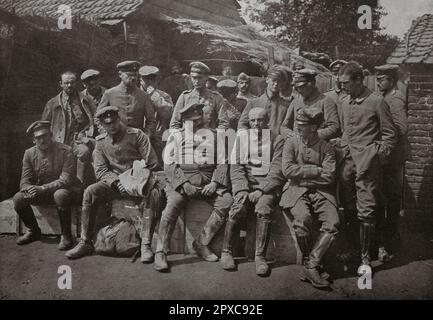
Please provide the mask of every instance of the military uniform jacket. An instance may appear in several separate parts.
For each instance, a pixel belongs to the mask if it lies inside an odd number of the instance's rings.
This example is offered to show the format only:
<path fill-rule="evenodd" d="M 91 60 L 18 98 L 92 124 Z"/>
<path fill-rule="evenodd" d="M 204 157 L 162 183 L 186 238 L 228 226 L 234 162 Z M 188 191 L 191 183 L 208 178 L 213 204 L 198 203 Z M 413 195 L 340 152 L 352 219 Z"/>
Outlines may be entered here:
<path fill-rule="evenodd" d="M 206 185 L 212 181 L 218 183 L 218 187 L 223 189 L 228 187 L 228 165 L 226 159 L 218 159 L 217 145 L 216 130 L 211 130 L 214 137 L 213 141 L 202 142 L 201 138 L 195 139 L 193 143 L 187 141 L 187 136 L 190 137 L 195 134 L 188 132 L 183 128 L 172 133 L 168 140 L 166 148 L 169 152 L 170 156 L 164 160 L 164 168 L 167 183 L 166 186 L 168 190 L 176 190 L 185 183 L 188 182 L 195 186 L 200 187 Z M 194 159 L 192 154 L 196 154 L 197 147 L 204 152 L 205 149 L 206 157 L 207 161 L 201 160 L 200 163 Z M 210 129 L 206 129 L 208 133 Z"/>
<path fill-rule="evenodd" d="M 382 97 L 372 93 L 368 88 L 364 87 L 364 90 L 359 97 L 355 99 L 349 98 L 344 99 L 342 104 L 343 116 L 343 133 L 341 143 L 344 150 L 345 156 L 350 155 L 355 163 L 358 177 L 364 174 L 368 170 L 375 159 L 382 161 L 388 157 L 395 146 L 397 141 L 397 136 L 389 106 Z"/>
<path fill-rule="evenodd" d="M 290 208 L 294 207 L 299 198 L 308 191 L 318 192 L 336 206 L 335 187 L 334 180 L 335 182 L 336 167 L 335 150 L 331 144 L 320 138 L 307 145 L 302 140 L 298 134 L 288 139 L 285 143 L 282 156 L 282 171 L 284 176 L 288 181 L 284 187 L 280 203 L 283 208 Z M 319 176 L 319 166 L 323 171 Z"/>
<path fill-rule="evenodd" d="M 72 141 L 71 120 L 67 121 L 68 117 L 64 106 L 62 100 L 63 91 L 55 97 L 48 101 L 41 117 L 41 120 L 47 121 L 51 121 L 51 130 L 53 134 L 53 139 L 58 142 L 63 143 L 67 143 L 68 141 Z M 92 137 L 96 134 L 94 126 L 93 116 L 95 108 L 92 101 L 80 92 L 78 94 L 78 98 L 80 102 L 85 114 L 88 118 L 89 122 L 89 128 L 86 133 L 87 136 Z"/>
<path fill-rule="evenodd" d="M 87 89 L 84 89 L 81 93 L 85 96 L 90 100 L 93 102 L 93 106 L 95 109 L 92 114 L 94 114 L 96 111 L 96 109 L 98 106 L 104 93 L 107 89 L 106 88 L 101 86 L 101 92 L 99 96 L 93 96 L 89 93 Z"/>
<path fill-rule="evenodd" d="M 394 89 L 384 96 L 385 100 L 390 108 L 391 115 L 397 131 L 397 142 L 396 146 L 392 151 L 389 158 L 391 163 L 402 165 L 409 157 L 409 144 L 407 135 L 408 131 L 408 124 L 406 106 L 406 100 L 401 91 L 397 89 Z"/>
<path fill-rule="evenodd" d="M 337 106 L 337 110 L 339 121 L 340 127 L 342 124 L 342 112 L 341 108 L 342 104 L 342 100 L 348 97 L 348 95 L 342 90 L 336 87 L 325 93 L 325 95 L 332 99 L 336 105 Z"/>
<path fill-rule="evenodd" d="M 170 120 L 173 112 L 174 105 L 171 98 L 169 94 L 161 90 L 150 87 L 148 87 L 146 91 L 154 105 L 156 110 L 155 116 L 157 121 L 157 125 L 156 130 L 164 130 L 168 129 Z"/>
<path fill-rule="evenodd" d="M 132 89 L 128 89 L 121 83 L 118 85 L 105 91 L 101 99 L 98 109 L 107 106 L 115 106 L 119 108 L 119 116 L 124 124 L 130 127 L 141 129 L 150 137 L 154 134 L 156 129 L 155 108 L 148 95 L 140 89 L 134 86 Z"/>
<path fill-rule="evenodd" d="M 286 116 L 289 106 L 292 103 L 278 95 L 272 98 L 269 97 L 267 92 L 266 92 L 258 98 L 249 100 L 244 110 L 243 111 L 238 124 L 238 129 L 249 129 L 249 114 L 250 110 L 256 107 L 264 108 L 267 113 L 269 121 L 268 123 L 268 127 L 274 135 L 278 135 L 282 133 L 281 130 L 281 126 Z"/>
<path fill-rule="evenodd" d="M 182 126 L 181 116 L 179 111 L 185 107 L 195 103 L 204 103 L 206 108 L 212 111 L 211 121 L 208 127 L 215 129 L 215 128 L 228 129 L 229 127 L 229 120 L 223 112 L 220 112 L 225 103 L 225 99 L 217 92 L 204 88 L 200 91 L 195 89 L 189 90 L 184 91 L 179 97 L 174 108 L 172 117 L 170 123 L 170 129 L 180 129 Z"/>
<path fill-rule="evenodd" d="M 43 152 L 35 146 L 26 150 L 24 154 L 21 179 L 20 184 L 20 191 L 32 185 L 43 186 L 46 192 L 53 193 L 57 190 L 63 188 L 68 188 L 74 186 L 78 186 L 79 182 L 76 177 L 76 160 L 72 152 L 71 147 L 61 143 L 53 142 L 52 146 L 47 151 Z"/>
<path fill-rule="evenodd" d="M 318 131 L 319 137 L 326 140 L 329 140 L 338 136 L 339 134 L 340 125 L 338 117 L 337 107 L 333 100 L 320 92 L 316 87 L 314 91 L 308 99 L 304 99 L 301 95 L 297 95 L 292 102 L 282 125 L 284 134 L 291 137 L 296 131 L 296 120 L 295 122 L 296 115 L 301 108 L 318 108 L 324 113 L 324 121 Z"/>
<path fill-rule="evenodd" d="M 109 185 L 118 180 L 118 175 L 133 167 L 134 160 L 145 160 L 148 169 L 153 170 L 157 164 L 157 157 L 150 143 L 149 137 L 139 129 L 128 127 L 122 124 L 120 135 L 114 140 L 106 132 L 96 137 L 96 146 L 93 155 L 94 167 L 97 180 L 104 182 Z"/>
<path fill-rule="evenodd" d="M 253 188 L 261 190 L 264 193 L 278 192 L 284 181 L 281 170 L 282 166 L 282 152 L 285 141 L 282 136 L 276 136 L 271 133 L 270 138 L 270 145 L 269 152 L 270 166 L 263 171 L 259 170 L 257 173 L 254 169 L 258 166 L 263 166 L 263 163 L 255 163 L 254 159 L 250 159 L 251 154 L 248 154 L 248 158 L 247 161 L 241 161 L 241 151 L 237 146 L 242 147 L 237 139 L 233 152 L 235 153 L 235 161 L 230 164 L 230 174 L 232 186 L 232 191 L 234 196 L 241 191 L 251 192 Z M 246 144 L 243 140 L 241 144 Z M 255 151 L 253 154 L 258 154 Z"/>

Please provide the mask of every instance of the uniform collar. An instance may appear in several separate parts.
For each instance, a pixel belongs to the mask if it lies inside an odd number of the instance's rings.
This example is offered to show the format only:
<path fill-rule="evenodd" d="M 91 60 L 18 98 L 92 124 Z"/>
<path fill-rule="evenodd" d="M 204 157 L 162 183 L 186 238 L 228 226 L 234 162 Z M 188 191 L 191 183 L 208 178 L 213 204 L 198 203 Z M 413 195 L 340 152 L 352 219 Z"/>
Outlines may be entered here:
<path fill-rule="evenodd" d="M 301 96 L 304 102 L 305 101 L 313 101 L 319 97 L 320 93 L 320 91 L 316 88 L 318 87 L 314 87 L 314 89 L 310 96 L 306 98 L 304 98 Z"/>
<path fill-rule="evenodd" d="M 360 95 L 356 98 L 354 100 L 351 96 L 350 99 L 350 104 L 361 104 L 371 93 L 371 92 L 368 88 L 364 86 L 363 89 L 363 90 Z"/>
<path fill-rule="evenodd" d="M 306 145 L 307 147 L 311 147 L 318 143 L 320 140 L 319 136 L 317 134 L 312 140 L 307 142 L 306 144 L 300 136 L 299 137 L 299 138 L 303 145 Z"/>

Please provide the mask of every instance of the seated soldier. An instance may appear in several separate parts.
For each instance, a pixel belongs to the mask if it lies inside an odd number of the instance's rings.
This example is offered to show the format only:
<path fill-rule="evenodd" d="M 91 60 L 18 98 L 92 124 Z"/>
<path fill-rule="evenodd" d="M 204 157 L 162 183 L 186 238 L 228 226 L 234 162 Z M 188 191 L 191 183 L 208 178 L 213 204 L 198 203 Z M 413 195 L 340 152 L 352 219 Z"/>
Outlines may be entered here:
<path fill-rule="evenodd" d="M 303 255 L 304 261 L 304 267 L 301 274 L 301 280 L 309 280 L 314 287 L 329 287 L 329 282 L 324 275 L 320 273 L 321 261 L 336 237 L 338 230 L 339 220 L 336 203 L 334 182 L 335 178 L 335 152 L 331 144 L 320 138 L 317 132 L 323 120 L 323 112 L 316 108 L 301 108 L 296 117 L 298 134 L 288 139 L 284 146 L 282 158 L 282 172 L 288 182 L 284 188 L 280 204 L 286 213 L 293 221 L 293 225 L 299 247 Z M 313 219 L 317 218 L 321 222 L 320 233 L 312 249 L 310 241 L 313 225 Z"/>
<path fill-rule="evenodd" d="M 29 230 L 22 236 L 18 238 L 17 244 L 22 245 L 27 244 L 40 239 L 41 232 L 30 204 L 56 204 L 60 222 L 62 236 L 59 246 L 59 250 L 65 250 L 70 249 L 73 245 L 73 239 L 71 231 L 71 206 L 74 202 L 78 202 L 82 191 L 79 187 L 80 183 L 76 177 L 76 161 L 69 146 L 58 142 L 53 141 L 53 136 L 50 127 L 51 125 L 49 121 L 36 121 L 27 128 L 27 133 L 33 137 L 33 143 L 36 145 L 25 151 L 20 186 L 20 191 L 13 197 L 14 207 L 20 218 Z"/>
<path fill-rule="evenodd" d="M 121 122 L 118 113 L 118 107 L 108 106 L 99 109 L 95 115 L 99 120 L 106 132 L 96 137 L 96 145 L 93 155 L 95 173 L 98 181 L 85 189 L 83 197 L 81 219 L 81 240 L 75 247 L 66 253 L 66 257 L 74 259 L 93 254 L 93 244 L 92 239 L 95 226 L 97 206 L 111 200 L 129 196 L 124 186 L 119 182 L 119 175 L 132 167 L 135 160 L 144 160 L 148 169 L 153 170 L 157 164 L 156 155 L 150 144 L 148 136 L 139 129 L 128 127 Z M 157 210 L 143 210 L 143 227 L 141 231 L 142 244 L 141 253 L 141 262 L 153 262 L 153 253 L 150 246 L 156 221 Z M 151 176 L 143 191 L 144 199 L 149 203 L 159 203 L 159 192 L 154 186 Z"/>
<path fill-rule="evenodd" d="M 271 213 L 275 210 L 275 206 L 280 192 L 280 187 L 284 180 L 281 173 L 281 156 L 284 143 L 284 139 L 280 136 L 275 136 L 270 130 L 266 130 L 268 121 L 265 108 L 254 108 L 249 112 L 250 130 L 241 130 L 238 134 L 234 151 L 235 157 L 231 163 L 230 170 L 234 203 L 231 208 L 226 226 L 221 261 L 223 268 L 227 270 L 232 270 L 236 268 L 232 253 L 235 226 L 241 217 L 249 208 L 253 209 L 257 217 L 256 232 L 256 250 L 255 254 L 256 274 L 260 276 L 265 276 L 269 274 L 269 267 L 265 259 L 267 246 L 270 234 Z M 263 157 L 258 157 L 260 152 Z"/>
<path fill-rule="evenodd" d="M 205 160 L 196 157 L 200 154 L 203 154 L 204 150 L 216 150 L 215 145 L 216 139 L 208 140 L 209 145 L 203 145 L 202 138 L 198 131 L 209 134 L 213 137 L 217 137 L 214 129 L 208 129 L 204 127 L 203 112 L 204 103 L 193 103 L 180 110 L 180 115 L 184 126 L 172 135 L 173 140 L 169 139 L 169 146 L 174 146 L 172 158 L 165 156 L 165 163 L 167 204 L 162 214 L 158 233 L 159 237 L 156 251 L 154 268 L 158 271 L 168 271 L 168 265 L 166 256 L 169 250 L 169 242 L 178 217 L 182 210 L 191 199 L 199 198 L 208 202 L 214 209 L 204 226 L 198 238 L 193 243 L 193 247 L 197 254 L 207 261 L 213 262 L 218 261 L 218 257 L 212 252 L 208 246 L 215 235 L 224 224 L 233 199 L 227 189 L 228 164 L 216 161 L 217 152 L 207 152 Z M 195 152 L 200 148 L 201 152 Z"/>

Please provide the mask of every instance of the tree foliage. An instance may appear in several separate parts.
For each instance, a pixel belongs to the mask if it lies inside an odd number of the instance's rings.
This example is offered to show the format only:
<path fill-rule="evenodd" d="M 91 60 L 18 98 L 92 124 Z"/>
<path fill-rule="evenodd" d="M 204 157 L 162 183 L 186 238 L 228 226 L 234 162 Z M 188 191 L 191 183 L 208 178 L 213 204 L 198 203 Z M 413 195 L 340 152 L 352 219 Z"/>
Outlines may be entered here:
<path fill-rule="evenodd" d="M 352 60 L 356 60 L 369 69 L 376 65 L 385 63 L 386 59 L 398 43 L 398 38 L 381 33 L 380 24 L 380 18 L 386 14 L 376 0 L 256 0 L 255 5 L 249 7 L 248 13 L 251 20 L 262 25 L 266 31 L 278 40 L 284 42 L 292 48 L 299 48 L 300 52 L 319 52 L 328 54 L 333 59 L 338 58 Z M 358 26 L 358 20 L 361 16 L 358 12 L 358 8 L 362 5 L 369 5 L 372 10 L 372 28 L 361 30 Z"/>

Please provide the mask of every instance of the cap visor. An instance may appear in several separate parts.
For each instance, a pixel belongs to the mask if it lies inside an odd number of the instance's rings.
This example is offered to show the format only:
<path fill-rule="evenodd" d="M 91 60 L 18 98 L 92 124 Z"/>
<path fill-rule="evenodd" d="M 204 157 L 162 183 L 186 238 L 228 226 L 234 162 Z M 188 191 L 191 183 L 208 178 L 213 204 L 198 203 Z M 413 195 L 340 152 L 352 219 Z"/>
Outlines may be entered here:
<path fill-rule="evenodd" d="M 41 130 L 37 130 L 33 132 L 33 136 L 36 137 L 34 138 L 42 136 L 49 133 L 50 131 L 47 129 L 43 129 Z"/>
<path fill-rule="evenodd" d="M 301 87 L 307 84 L 307 82 L 295 82 L 294 85 L 294 87 Z"/>

